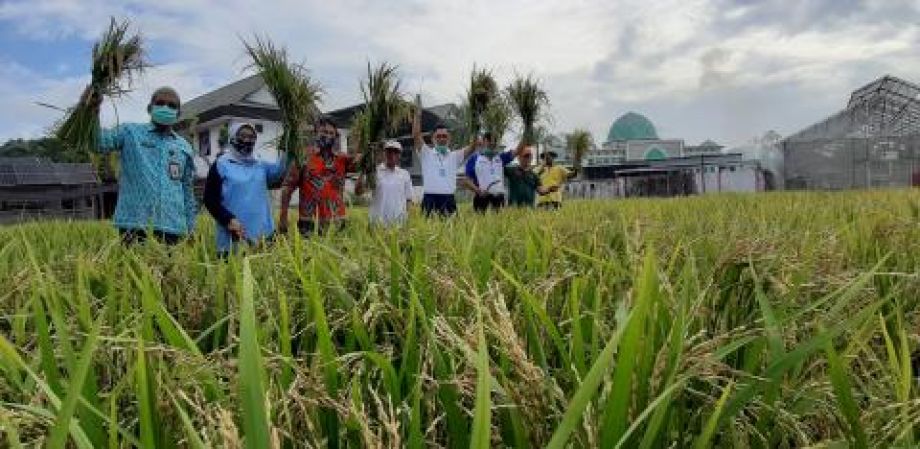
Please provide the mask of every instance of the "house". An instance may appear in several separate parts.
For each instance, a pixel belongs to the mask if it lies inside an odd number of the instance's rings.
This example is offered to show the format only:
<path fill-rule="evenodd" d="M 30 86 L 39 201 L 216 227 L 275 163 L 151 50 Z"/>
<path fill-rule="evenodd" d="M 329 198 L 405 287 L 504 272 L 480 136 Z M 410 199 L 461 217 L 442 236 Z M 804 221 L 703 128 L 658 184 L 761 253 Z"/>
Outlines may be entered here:
<path fill-rule="evenodd" d="M 102 195 L 118 188 L 113 185 L 102 185 L 92 164 L 86 163 L 54 163 L 47 159 L 34 157 L 1 157 L 0 162 L 0 223 L 10 223 L 39 218 L 54 218 L 87 219 L 103 218 Z"/>
<path fill-rule="evenodd" d="M 274 99 L 260 75 L 252 75 L 195 98 L 183 104 L 181 114 L 184 130 L 196 152 L 196 172 L 200 179 L 206 177 L 208 168 L 228 142 L 228 129 L 233 122 L 252 122 L 258 134 L 257 157 L 271 161 L 278 161 L 279 155 L 274 143 L 281 134 L 281 113 Z"/>

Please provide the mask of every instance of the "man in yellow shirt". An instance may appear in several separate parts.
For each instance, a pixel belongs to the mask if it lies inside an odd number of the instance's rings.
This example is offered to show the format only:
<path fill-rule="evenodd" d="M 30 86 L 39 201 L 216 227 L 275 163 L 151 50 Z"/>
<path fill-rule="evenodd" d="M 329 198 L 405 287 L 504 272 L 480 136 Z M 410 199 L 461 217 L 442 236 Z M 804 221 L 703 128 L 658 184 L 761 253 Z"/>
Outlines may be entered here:
<path fill-rule="evenodd" d="M 544 163 L 538 168 L 537 173 L 540 178 L 540 184 L 543 189 L 543 193 L 538 197 L 537 202 L 538 206 L 549 209 L 558 209 L 562 203 L 562 188 L 567 180 L 577 176 L 577 170 L 570 170 L 561 166 L 554 165 L 554 160 L 558 156 L 554 151 L 550 151 L 543 154 Z"/>

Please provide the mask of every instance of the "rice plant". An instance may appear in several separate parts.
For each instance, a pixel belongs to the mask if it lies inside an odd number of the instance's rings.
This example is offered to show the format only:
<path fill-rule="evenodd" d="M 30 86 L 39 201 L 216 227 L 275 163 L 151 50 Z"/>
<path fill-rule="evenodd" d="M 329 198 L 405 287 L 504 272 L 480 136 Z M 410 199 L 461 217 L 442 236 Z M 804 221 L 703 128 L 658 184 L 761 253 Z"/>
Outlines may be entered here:
<path fill-rule="evenodd" d="M 493 140 L 497 145 L 501 143 L 511 123 L 513 116 L 513 112 L 507 100 L 502 96 L 498 96 L 491 101 L 485 110 L 481 118 L 483 130 L 491 134 Z"/>
<path fill-rule="evenodd" d="M 467 97 L 466 104 L 469 110 L 469 123 L 468 128 L 472 137 L 477 135 L 486 128 L 482 118 L 495 100 L 500 94 L 498 86 L 492 74 L 491 70 L 484 68 L 478 68 L 474 67 L 471 73 L 470 81 L 470 85 L 467 91 Z"/>
<path fill-rule="evenodd" d="M 98 144 L 100 128 L 98 102 L 105 98 L 116 98 L 129 92 L 133 81 L 150 65 L 147 61 L 142 39 L 139 34 L 130 34 L 131 23 L 127 20 L 120 22 L 111 17 L 108 29 L 93 46 L 90 78 L 90 82 L 77 105 L 69 109 L 64 117 L 52 134 L 71 150 L 91 154 Z"/>
<path fill-rule="evenodd" d="M 290 61 L 285 48 L 277 46 L 267 38 L 255 37 L 253 42 L 242 41 L 247 54 L 252 61 L 250 68 L 260 75 L 274 98 L 281 113 L 282 132 L 276 145 L 278 149 L 289 156 L 288 160 L 298 164 L 302 163 L 304 139 L 302 132 L 305 126 L 313 123 L 318 112 L 317 104 L 321 101 L 322 88 L 310 75 L 305 65 Z"/>
<path fill-rule="evenodd" d="M 361 171 L 364 175 L 367 184 L 371 189 L 375 185 L 374 174 L 378 162 L 376 154 L 381 150 L 385 139 L 401 125 L 411 120 L 411 104 L 407 102 L 401 89 L 398 71 L 398 67 L 385 62 L 373 68 L 369 63 L 367 69 L 367 78 L 361 83 L 361 90 L 364 101 L 364 108 L 355 122 L 360 133 L 359 141 L 365 144 L 358 147 L 363 156 L 361 160 Z"/>
<path fill-rule="evenodd" d="M 522 140 L 525 145 L 533 145 L 538 143 L 535 133 L 535 128 L 538 121 L 543 118 L 550 104 L 546 93 L 532 75 L 522 76 L 518 75 L 505 90 L 509 101 L 516 115 L 522 122 Z"/>
<path fill-rule="evenodd" d="M 910 447 L 917 445 L 920 393 L 916 387 L 920 235 L 916 214 L 920 193 L 912 189 L 867 192 L 710 195 L 690 198 L 568 202 L 559 212 L 516 210 L 480 216 L 463 209 L 454 221 L 430 221 L 413 214 L 408 229 L 385 231 L 369 227 L 364 210 L 353 210 L 347 229 L 307 240 L 295 236 L 221 260 L 215 254 L 213 223 L 204 218 L 192 240 L 171 249 L 155 243 L 125 249 L 109 223 L 52 221 L 0 227 L 0 445 L 7 447 L 507 447 L 594 448 L 725 447 L 729 448 Z"/>

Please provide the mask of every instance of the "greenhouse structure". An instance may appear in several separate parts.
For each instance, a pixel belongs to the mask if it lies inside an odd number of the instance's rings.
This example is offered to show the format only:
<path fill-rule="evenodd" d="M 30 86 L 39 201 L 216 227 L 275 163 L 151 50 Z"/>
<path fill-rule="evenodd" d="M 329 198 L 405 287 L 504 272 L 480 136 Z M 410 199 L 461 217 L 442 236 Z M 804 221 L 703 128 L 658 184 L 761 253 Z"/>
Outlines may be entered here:
<path fill-rule="evenodd" d="M 783 140 L 785 189 L 843 189 L 920 186 L 920 86 L 892 76 L 885 76 L 853 92 L 845 109 Z"/>

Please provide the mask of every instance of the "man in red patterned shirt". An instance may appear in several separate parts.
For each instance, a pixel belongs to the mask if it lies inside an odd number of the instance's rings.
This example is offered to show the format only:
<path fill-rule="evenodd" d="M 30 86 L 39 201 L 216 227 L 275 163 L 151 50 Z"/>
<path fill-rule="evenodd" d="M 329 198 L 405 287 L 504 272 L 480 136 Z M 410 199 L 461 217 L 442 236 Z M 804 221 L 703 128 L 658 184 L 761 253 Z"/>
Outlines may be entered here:
<path fill-rule="evenodd" d="M 346 216 L 346 210 L 343 192 L 347 174 L 356 172 L 357 158 L 337 151 L 338 133 L 336 126 L 329 120 L 325 118 L 319 120 L 316 126 L 316 146 L 306 148 L 302 167 L 293 164 L 284 182 L 281 199 L 281 208 L 279 220 L 279 233 L 287 233 L 288 210 L 294 190 L 299 190 L 299 210 L 298 229 L 302 235 L 307 236 L 317 232 L 324 232 L 331 226 L 341 226 Z"/>

